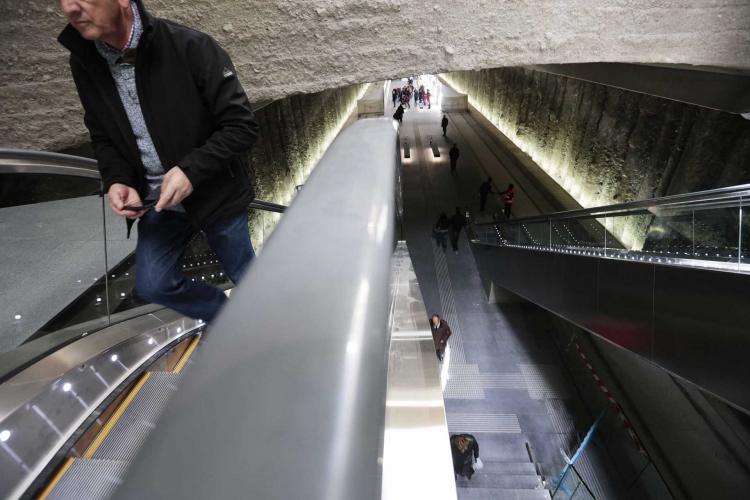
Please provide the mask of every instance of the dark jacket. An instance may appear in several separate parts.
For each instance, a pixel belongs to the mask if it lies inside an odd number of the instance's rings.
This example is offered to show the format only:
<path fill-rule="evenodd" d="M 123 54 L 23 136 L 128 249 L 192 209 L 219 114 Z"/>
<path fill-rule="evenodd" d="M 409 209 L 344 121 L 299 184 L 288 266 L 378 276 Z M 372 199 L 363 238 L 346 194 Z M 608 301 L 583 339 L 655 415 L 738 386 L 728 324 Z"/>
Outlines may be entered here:
<path fill-rule="evenodd" d="M 441 318 L 438 326 L 436 327 L 432 324 L 432 333 L 435 346 L 437 351 L 441 352 L 445 350 L 448 340 L 452 333 L 446 321 Z"/>
<path fill-rule="evenodd" d="M 458 236 L 465 225 L 466 219 L 464 215 L 460 213 L 456 213 L 451 217 L 450 222 L 450 231 L 451 235 Z"/>
<path fill-rule="evenodd" d="M 165 172 L 174 166 L 180 166 L 194 187 L 194 192 L 181 202 L 193 225 L 199 227 L 241 212 L 253 198 L 254 194 L 242 156 L 257 140 L 258 125 L 228 54 L 208 35 L 166 20 L 153 17 L 144 9 L 141 0 L 135 0 L 143 25 L 143 32 L 137 48 L 135 65 L 136 85 L 144 118 Z M 146 194 L 145 172 L 133 132 L 106 62 L 97 51 L 94 42 L 86 40 L 69 24 L 58 37 L 59 42 L 70 50 L 70 67 L 85 114 L 84 121 L 89 131 L 106 192 L 113 183 L 121 183 L 137 189 L 142 197 Z"/>
<path fill-rule="evenodd" d="M 444 116 L 441 121 L 441 127 L 443 128 L 447 127 L 448 123 L 448 121 L 447 117 Z"/>
<path fill-rule="evenodd" d="M 459 149 L 455 146 L 453 146 L 449 151 L 449 155 L 450 159 L 454 161 L 458 159 L 460 154 Z"/>
<path fill-rule="evenodd" d="M 476 438 L 470 434 L 458 434 L 450 436 L 450 440 L 454 471 L 457 474 L 469 477 L 474 474 L 473 463 L 479 457 L 479 447 Z M 461 437 L 465 438 L 467 442 L 467 447 L 463 450 L 459 449 L 458 442 Z"/>
<path fill-rule="evenodd" d="M 480 190 L 479 188 L 480 196 L 484 198 L 485 198 L 489 195 L 488 194 L 493 192 L 492 190 L 492 186 L 490 181 L 486 181 L 480 185 Z"/>

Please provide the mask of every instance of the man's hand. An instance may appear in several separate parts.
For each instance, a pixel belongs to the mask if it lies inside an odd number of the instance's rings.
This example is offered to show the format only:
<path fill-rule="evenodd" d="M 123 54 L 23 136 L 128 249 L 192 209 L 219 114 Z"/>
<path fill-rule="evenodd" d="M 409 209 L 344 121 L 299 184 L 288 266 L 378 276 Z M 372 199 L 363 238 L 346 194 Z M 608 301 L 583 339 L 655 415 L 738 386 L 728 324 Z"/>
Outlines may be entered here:
<path fill-rule="evenodd" d="M 171 207 L 180 203 L 193 192 L 193 187 L 190 181 L 179 166 L 174 166 L 164 176 L 161 188 L 161 194 L 155 209 L 158 212 L 165 208 Z"/>
<path fill-rule="evenodd" d="M 124 209 L 127 206 L 141 206 L 142 202 L 138 193 L 134 188 L 120 183 L 115 183 L 110 186 L 108 193 L 109 204 L 112 210 L 119 215 L 132 219 L 140 217 L 146 210 L 137 211 Z"/>

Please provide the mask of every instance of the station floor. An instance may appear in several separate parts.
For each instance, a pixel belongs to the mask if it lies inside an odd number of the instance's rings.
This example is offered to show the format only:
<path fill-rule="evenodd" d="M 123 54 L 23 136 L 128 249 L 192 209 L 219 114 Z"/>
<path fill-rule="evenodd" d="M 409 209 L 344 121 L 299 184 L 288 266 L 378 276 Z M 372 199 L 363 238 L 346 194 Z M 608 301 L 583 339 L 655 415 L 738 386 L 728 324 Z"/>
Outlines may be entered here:
<path fill-rule="evenodd" d="M 549 484 L 554 484 L 565 463 L 560 448 L 570 452 L 569 440 L 575 428 L 582 437 L 591 422 L 550 338 L 548 316 L 534 305 L 527 303 L 494 304 L 488 303 L 465 232 L 460 235 L 458 254 L 438 247 L 431 236 L 431 230 L 442 210 L 451 216 L 457 206 L 478 211 L 478 187 L 490 174 L 498 186 L 503 187 L 512 181 L 517 188 L 515 215 L 531 215 L 552 208 L 549 200 L 535 200 L 526 194 L 524 183 L 503 146 L 467 112 L 449 112 L 447 137 L 442 137 L 440 109 L 406 110 L 400 130 L 401 142 L 409 141 L 412 158 L 402 160 L 406 239 L 428 312 L 436 312 L 446 319 L 453 332 L 444 393 L 449 433 L 468 432 L 477 437 L 485 467 L 470 480 L 457 478 L 459 500 L 549 498 L 540 481 L 542 475 Z M 588 453 L 578 466 L 597 498 L 617 498 L 616 488 L 607 477 L 604 451 Z M 455 142 L 460 151 L 456 174 L 450 172 L 448 151 Z M 486 212 L 501 208 L 498 200 L 490 199 Z M 431 141 L 439 147 L 441 157 L 435 158 L 429 145 Z M 531 469 L 529 451 L 535 463 Z"/>

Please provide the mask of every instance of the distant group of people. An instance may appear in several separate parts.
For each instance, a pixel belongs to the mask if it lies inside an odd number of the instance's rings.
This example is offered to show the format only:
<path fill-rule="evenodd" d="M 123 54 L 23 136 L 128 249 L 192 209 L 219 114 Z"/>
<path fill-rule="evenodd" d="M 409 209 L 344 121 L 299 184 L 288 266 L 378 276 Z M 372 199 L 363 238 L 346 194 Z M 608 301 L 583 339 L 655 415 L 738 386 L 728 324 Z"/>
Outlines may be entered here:
<path fill-rule="evenodd" d="M 425 106 L 429 109 L 431 108 L 431 99 L 432 95 L 429 89 L 425 89 L 424 85 L 415 86 L 413 78 L 409 78 L 407 84 L 400 87 L 396 87 L 392 89 L 392 100 L 394 109 L 398 106 L 392 117 L 402 123 L 405 109 L 411 108 L 411 102 L 414 101 L 414 107 Z"/>
<path fill-rule="evenodd" d="M 505 191 L 493 191 L 493 182 L 491 177 L 488 177 L 486 181 L 481 184 L 479 189 L 480 199 L 480 212 L 484 212 L 489 194 L 497 194 L 502 201 L 503 205 L 503 212 L 506 219 L 510 219 L 512 210 L 515 193 L 514 192 L 514 184 L 510 183 Z"/>
<path fill-rule="evenodd" d="M 412 78 L 409 78 L 407 84 L 401 87 L 396 87 L 392 89 L 392 97 L 393 107 L 395 108 L 397 103 L 407 108 L 410 108 L 412 99 L 413 99 L 415 107 L 421 104 L 428 107 L 428 109 L 431 108 L 431 93 L 429 89 L 425 89 L 424 85 L 415 86 Z"/>

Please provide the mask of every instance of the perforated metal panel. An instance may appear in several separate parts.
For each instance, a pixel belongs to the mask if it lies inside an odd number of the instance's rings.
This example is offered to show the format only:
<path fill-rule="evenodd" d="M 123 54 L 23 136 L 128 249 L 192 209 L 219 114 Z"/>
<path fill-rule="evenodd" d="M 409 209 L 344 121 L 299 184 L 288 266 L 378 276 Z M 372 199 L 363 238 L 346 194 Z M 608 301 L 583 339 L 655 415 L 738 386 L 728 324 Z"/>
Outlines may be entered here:
<path fill-rule="evenodd" d="M 152 372 L 149 378 L 94 454 L 93 459 L 103 459 L 131 461 L 155 425 L 172 393 L 176 390 L 178 381 L 181 375 L 163 372 Z"/>
<path fill-rule="evenodd" d="M 95 460 L 75 459 L 47 499 L 54 500 L 103 500 L 109 498 L 120 483 L 127 469 L 127 465 L 124 461 L 108 460 Z"/>

